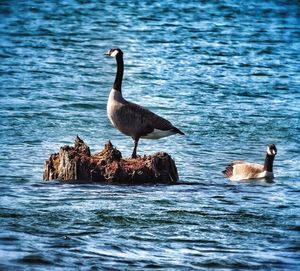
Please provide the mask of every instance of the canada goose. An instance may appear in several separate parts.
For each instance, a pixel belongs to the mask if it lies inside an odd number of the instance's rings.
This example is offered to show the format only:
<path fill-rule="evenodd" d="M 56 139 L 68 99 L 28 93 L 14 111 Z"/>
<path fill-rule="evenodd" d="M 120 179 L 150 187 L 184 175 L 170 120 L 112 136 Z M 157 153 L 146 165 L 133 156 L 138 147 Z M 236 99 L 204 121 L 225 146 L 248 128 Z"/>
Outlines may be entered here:
<path fill-rule="evenodd" d="M 123 53 L 119 48 L 112 48 L 105 55 L 111 56 L 116 58 L 117 66 L 117 71 L 114 83 L 109 95 L 107 106 L 107 114 L 109 119 L 113 125 L 115 127 L 124 134 L 131 137 L 134 141 L 134 148 L 132 154 L 132 158 L 137 158 L 137 147 L 140 138 L 153 139 L 157 139 L 178 133 L 184 135 L 184 133 L 174 126 L 167 120 L 139 105 L 128 101 L 123 98 L 121 89 L 124 70 Z"/>
<path fill-rule="evenodd" d="M 273 163 L 276 153 L 277 155 L 277 150 L 275 145 L 274 144 L 270 144 L 267 148 L 266 156 L 265 160 L 264 165 L 254 163 L 250 163 L 243 161 L 234 161 L 229 165 L 228 165 L 222 173 L 231 180 L 234 181 L 241 180 L 254 179 L 265 178 L 270 179 L 274 178 L 273 169 Z"/>

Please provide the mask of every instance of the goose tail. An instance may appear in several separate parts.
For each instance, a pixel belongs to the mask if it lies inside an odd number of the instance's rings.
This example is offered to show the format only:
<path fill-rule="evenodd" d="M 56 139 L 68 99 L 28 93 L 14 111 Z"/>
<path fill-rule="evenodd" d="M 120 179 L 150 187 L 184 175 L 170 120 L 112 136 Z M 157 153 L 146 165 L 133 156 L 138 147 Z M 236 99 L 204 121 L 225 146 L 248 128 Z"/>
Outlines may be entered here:
<path fill-rule="evenodd" d="M 229 165 L 225 168 L 226 169 L 221 172 L 223 173 L 225 177 L 230 178 L 233 174 L 233 165 L 231 164 Z"/>
<path fill-rule="evenodd" d="M 172 130 L 173 132 L 183 135 L 185 135 L 182 131 L 175 127 L 173 127 Z"/>

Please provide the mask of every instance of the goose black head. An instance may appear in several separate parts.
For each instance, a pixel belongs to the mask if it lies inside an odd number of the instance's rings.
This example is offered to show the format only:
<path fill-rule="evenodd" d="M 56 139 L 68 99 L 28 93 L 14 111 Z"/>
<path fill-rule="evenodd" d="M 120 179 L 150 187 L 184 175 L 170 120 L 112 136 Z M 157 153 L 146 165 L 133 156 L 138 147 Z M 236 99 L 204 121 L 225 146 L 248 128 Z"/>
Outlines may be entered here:
<path fill-rule="evenodd" d="M 267 153 L 268 155 L 275 156 L 277 153 L 277 149 L 275 145 L 273 144 L 269 144 L 267 148 Z"/>
<path fill-rule="evenodd" d="M 123 55 L 123 53 L 121 49 L 117 48 L 113 48 L 111 49 L 106 53 L 104 54 L 112 57 L 116 57 L 118 55 Z"/>

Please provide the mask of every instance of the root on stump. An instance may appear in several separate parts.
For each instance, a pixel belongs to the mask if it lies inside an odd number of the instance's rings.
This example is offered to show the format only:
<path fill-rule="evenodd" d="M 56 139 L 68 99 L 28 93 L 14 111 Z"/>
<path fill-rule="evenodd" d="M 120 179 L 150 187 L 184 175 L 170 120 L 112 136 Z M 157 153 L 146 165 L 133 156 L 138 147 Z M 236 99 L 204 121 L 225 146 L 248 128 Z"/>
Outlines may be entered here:
<path fill-rule="evenodd" d="M 47 181 L 52 180 L 74 181 L 123 184 L 161 183 L 174 183 L 178 181 L 178 175 L 176 166 L 174 160 L 167 153 L 159 152 L 151 156 L 123 159 L 120 151 L 115 148 L 110 141 L 104 145 L 104 149 L 100 152 L 92 155 L 88 146 L 77 136 L 75 140 L 75 147 L 65 146 L 61 147 L 59 153 L 52 154 L 45 162 L 43 179 Z"/>

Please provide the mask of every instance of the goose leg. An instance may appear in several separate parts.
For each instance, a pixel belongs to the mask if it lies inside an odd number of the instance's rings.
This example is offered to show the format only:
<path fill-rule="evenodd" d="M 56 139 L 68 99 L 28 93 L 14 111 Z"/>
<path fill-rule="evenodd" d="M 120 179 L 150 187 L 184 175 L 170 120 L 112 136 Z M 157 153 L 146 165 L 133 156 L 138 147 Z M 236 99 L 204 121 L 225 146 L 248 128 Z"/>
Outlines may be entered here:
<path fill-rule="evenodd" d="M 136 153 L 138 144 L 139 138 L 135 138 L 134 141 L 134 147 L 131 158 L 137 158 L 137 154 Z"/>

